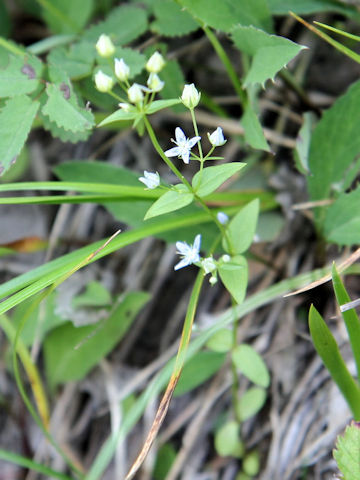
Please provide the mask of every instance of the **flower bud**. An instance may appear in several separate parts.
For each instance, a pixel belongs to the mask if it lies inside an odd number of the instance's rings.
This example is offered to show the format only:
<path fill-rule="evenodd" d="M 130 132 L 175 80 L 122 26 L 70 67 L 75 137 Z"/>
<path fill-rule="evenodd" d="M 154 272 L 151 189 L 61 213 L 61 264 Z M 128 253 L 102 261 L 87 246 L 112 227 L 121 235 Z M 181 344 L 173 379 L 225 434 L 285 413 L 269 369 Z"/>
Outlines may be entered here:
<path fill-rule="evenodd" d="M 181 99 L 183 104 L 188 108 L 191 109 L 195 108 L 198 104 L 199 103 L 201 94 L 198 91 L 193 83 L 189 85 L 185 85 L 183 91 Z"/>
<path fill-rule="evenodd" d="M 228 254 L 224 254 L 222 257 L 222 261 L 225 263 L 226 263 L 230 262 L 231 258 Z"/>
<path fill-rule="evenodd" d="M 140 177 L 139 180 L 140 181 L 145 184 L 148 189 L 153 189 L 157 188 L 160 184 L 160 177 L 158 173 L 158 172 L 153 173 L 153 172 L 144 171 L 144 177 Z"/>
<path fill-rule="evenodd" d="M 118 105 L 123 111 L 128 112 L 130 111 L 131 107 L 132 106 L 128 103 L 122 102 L 121 101 Z"/>
<path fill-rule="evenodd" d="M 121 59 L 115 58 L 115 74 L 118 79 L 123 82 L 125 82 L 128 80 L 130 72 L 130 68 L 129 67 L 121 57 Z"/>
<path fill-rule="evenodd" d="M 224 225 L 229 221 L 229 217 L 223 212 L 222 213 L 221 211 L 217 213 L 217 218 L 219 222 L 223 225 Z"/>
<path fill-rule="evenodd" d="M 109 76 L 105 74 L 100 70 L 95 74 L 94 80 L 95 78 L 95 85 L 97 89 L 101 92 L 105 93 L 111 91 L 114 84 L 114 83 L 113 79 Z"/>
<path fill-rule="evenodd" d="M 211 276 L 209 280 L 209 282 L 212 286 L 216 284 L 217 282 L 218 281 L 216 276 Z"/>
<path fill-rule="evenodd" d="M 217 127 L 217 129 L 211 134 L 208 133 L 208 137 L 210 142 L 213 147 L 216 147 L 221 146 L 225 144 L 227 140 L 224 137 L 223 132 L 221 127 Z"/>
<path fill-rule="evenodd" d="M 109 36 L 105 35 L 107 34 L 101 34 L 96 44 L 96 49 L 98 53 L 101 57 L 109 57 L 115 54 L 115 47 Z"/>
<path fill-rule="evenodd" d="M 150 73 L 147 83 L 148 86 L 152 92 L 157 92 L 161 91 L 164 86 L 165 82 L 160 80 L 159 76 L 155 73 Z"/>
<path fill-rule="evenodd" d="M 128 90 L 128 97 L 131 103 L 136 104 L 142 102 L 142 101 L 144 97 L 142 89 L 140 85 L 136 83 L 134 83 Z"/>
<path fill-rule="evenodd" d="M 201 261 L 201 265 L 204 271 L 205 275 L 214 271 L 217 269 L 217 266 L 213 258 L 212 257 L 208 257 L 202 260 Z"/>
<path fill-rule="evenodd" d="M 165 64 L 165 62 L 163 57 L 160 53 L 156 51 L 149 59 L 146 64 L 146 70 L 151 73 L 157 73 L 161 71 Z"/>

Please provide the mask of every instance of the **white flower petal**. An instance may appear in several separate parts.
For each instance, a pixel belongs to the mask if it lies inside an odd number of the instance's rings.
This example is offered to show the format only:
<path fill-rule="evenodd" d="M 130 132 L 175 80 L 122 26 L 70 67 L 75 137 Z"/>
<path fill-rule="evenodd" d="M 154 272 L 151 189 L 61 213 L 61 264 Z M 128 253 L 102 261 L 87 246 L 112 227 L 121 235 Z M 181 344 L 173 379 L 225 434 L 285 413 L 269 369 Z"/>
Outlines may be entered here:
<path fill-rule="evenodd" d="M 181 149 L 178 147 L 174 147 L 164 152 L 167 157 L 171 157 L 178 156 L 181 154 Z"/>
<path fill-rule="evenodd" d="M 186 142 L 186 137 L 183 131 L 180 127 L 176 127 L 175 132 L 176 143 L 181 143 Z"/>
<path fill-rule="evenodd" d="M 188 140 L 188 145 L 190 149 L 194 147 L 192 146 L 195 146 L 196 142 L 197 144 L 201 138 L 200 136 L 196 136 Z"/>

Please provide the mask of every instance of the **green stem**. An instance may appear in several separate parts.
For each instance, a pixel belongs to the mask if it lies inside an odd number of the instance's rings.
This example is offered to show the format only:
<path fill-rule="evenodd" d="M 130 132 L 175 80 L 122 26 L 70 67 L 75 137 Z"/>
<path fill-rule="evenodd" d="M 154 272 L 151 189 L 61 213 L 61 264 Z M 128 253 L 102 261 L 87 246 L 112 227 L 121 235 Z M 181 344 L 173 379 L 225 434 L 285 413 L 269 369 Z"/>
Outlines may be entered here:
<path fill-rule="evenodd" d="M 199 136 L 199 133 L 197 124 L 194 112 L 194 108 L 190 109 L 193 126 L 195 134 L 195 136 Z M 199 150 L 200 160 L 200 170 L 202 170 L 204 161 L 201 143 L 201 141 L 200 140 L 197 144 Z"/>
<path fill-rule="evenodd" d="M 243 106 L 246 104 L 247 100 L 246 92 L 243 89 L 241 83 L 235 70 L 229 58 L 215 34 L 214 34 L 210 28 L 204 26 L 203 29 L 214 49 L 225 67 L 229 77 L 239 98 L 239 99 Z"/>
<path fill-rule="evenodd" d="M 23 57 L 27 54 L 26 53 L 11 42 L 2 37 L 0 37 L 0 45 L 10 52 L 16 55 Z"/>

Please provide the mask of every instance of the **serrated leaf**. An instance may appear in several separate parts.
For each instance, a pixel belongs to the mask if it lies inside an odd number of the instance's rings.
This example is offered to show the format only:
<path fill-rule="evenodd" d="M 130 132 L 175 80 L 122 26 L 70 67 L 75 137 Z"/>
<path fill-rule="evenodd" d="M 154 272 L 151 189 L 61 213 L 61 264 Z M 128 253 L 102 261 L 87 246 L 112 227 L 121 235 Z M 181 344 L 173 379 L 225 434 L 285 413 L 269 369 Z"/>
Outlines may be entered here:
<path fill-rule="evenodd" d="M 225 354 L 216 352 L 204 351 L 200 351 L 191 358 L 185 365 L 174 392 L 174 397 L 180 396 L 194 389 L 202 384 L 217 372 L 222 366 L 225 360 Z"/>
<path fill-rule="evenodd" d="M 48 62 L 57 66 L 65 72 L 67 77 L 72 78 L 76 78 L 85 76 L 91 74 L 93 64 L 95 57 L 95 49 L 93 44 L 86 42 L 82 42 L 73 45 L 68 49 L 64 47 L 59 47 L 52 49 L 47 58 Z M 50 80 L 54 81 L 56 80 L 52 79 Z"/>
<path fill-rule="evenodd" d="M 75 144 L 81 141 L 86 141 L 89 137 L 91 133 L 91 130 L 82 131 L 78 132 L 73 132 L 69 130 L 65 130 L 64 128 L 60 127 L 54 122 L 51 121 L 49 117 L 45 115 L 40 111 L 39 116 L 42 123 L 43 128 L 51 133 L 52 137 L 59 138 L 63 142 L 70 142 Z"/>
<path fill-rule="evenodd" d="M 129 78 L 132 79 L 142 71 L 145 65 L 146 61 L 146 57 L 141 53 L 137 51 L 130 48 L 116 47 L 114 58 L 123 59 L 125 63 L 129 66 L 130 70 Z M 109 66 L 109 62 L 107 58 L 103 58 L 98 55 L 97 57 L 97 61 L 100 66 Z M 112 71 L 106 72 L 106 69 L 102 68 L 102 70 L 110 75 L 113 73 Z"/>
<path fill-rule="evenodd" d="M 223 239 L 222 244 L 225 251 L 231 254 L 240 254 L 244 252 L 248 249 L 252 242 L 255 234 L 259 211 L 259 203 L 258 199 L 255 199 L 240 210 L 232 219 L 227 226 L 226 230 L 227 234 Z"/>
<path fill-rule="evenodd" d="M 151 25 L 151 29 L 155 32 L 161 35 L 171 37 L 185 35 L 198 29 L 199 25 L 191 16 L 172 0 L 156 0 L 153 5 L 153 9 L 155 17 L 155 21 Z"/>
<path fill-rule="evenodd" d="M 247 164 L 239 162 L 230 163 L 214 166 L 207 167 L 200 171 L 195 174 L 192 181 L 192 185 L 196 193 L 199 197 L 203 197 L 210 194 L 214 191 L 219 187 L 228 179 L 243 168 Z"/>
<path fill-rule="evenodd" d="M 61 128 L 75 132 L 83 132 L 91 129 L 95 124 L 93 114 L 88 110 L 79 106 L 75 95 L 68 83 L 64 82 L 60 84 L 47 84 L 46 91 L 48 98 L 46 103 L 42 109 L 42 113 L 48 116 L 51 121 L 56 123 Z"/>
<path fill-rule="evenodd" d="M 9 55 L 9 62 L 6 68 L 0 70 L 0 97 L 11 97 L 33 92 L 38 87 L 42 71 L 42 62 L 37 57 L 28 55 L 24 57 Z"/>
<path fill-rule="evenodd" d="M 144 218 L 146 220 L 150 218 L 174 211 L 182 208 L 190 204 L 194 200 L 194 195 L 188 191 L 188 190 L 185 186 L 181 184 L 176 186 L 171 190 L 162 195 L 158 200 L 154 202 L 147 212 Z"/>
<path fill-rule="evenodd" d="M 339 245 L 351 245 L 358 244 L 360 240 L 360 211 L 357 207 L 360 203 L 360 185 L 355 190 L 349 193 L 342 193 L 331 206 L 327 210 L 324 225 L 324 234 L 328 241 L 336 243 Z"/>
<path fill-rule="evenodd" d="M 333 451 L 333 455 L 343 476 L 344 479 L 349 480 L 358 480 L 360 477 L 360 429 L 359 425 L 354 422 L 349 426 L 347 426 L 344 435 L 337 437 L 336 449 Z"/>
<path fill-rule="evenodd" d="M 154 101 L 147 107 L 146 112 L 148 114 L 152 114 L 163 109 L 182 103 L 180 99 L 171 99 L 167 100 L 160 100 Z"/>
<path fill-rule="evenodd" d="M 258 83 L 264 86 L 267 79 L 274 79 L 277 72 L 283 68 L 286 64 L 298 54 L 301 49 L 306 48 L 283 37 L 268 34 L 262 30 L 256 28 L 252 26 L 244 26 L 238 25 L 232 29 L 231 34 L 232 39 L 237 48 L 244 53 L 253 57 L 250 68 L 244 80 L 244 86 L 252 85 Z"/>
<path fill-rule="evenodd" d="M 271 30 L 272 24 L 270 13 L 266 0 L 252 0 L 251 2 L 247 0 L 223 0 L 220 5 L 218 0 L 180 0 L 180 4 L 192 15 L 196 18 L 201 20 L 204 24 L 222 31 L 229 32 L 233 26 L 237 24 L 246 25 L 252 25 L 267 30 Z"/>
<path fill-rule="evenodd" d="M 309 191 L 311 200 L 318 200 L 330 198 L 332 191 L 344 191 L 358 174 L 359 166 L 357 159 L 360 152 L 360 137 L 357 132 L 360 122 L 360 80 L 351 86 L 346 93 L 337 100 L 323 115 L 313 132 L 311 142 L 309 160 L 311 175 L 307 177 Z M 324 211 L 318 213 L 316 218 L 321 228 L 324 218 Z"/>
<path fill-rule="evenodd" d="M 263 406 L 265 402 L 266 398 L 266 392 L 263 388 L 255 387 L 251 387 L 240 397 L 236 405 L 236 409 L 237 417 L 243 422 L 250 418 L 259 412 Z"/>
<path fill-rule="evenodd" d="M 43 18 L 54 33 L 77 33 L 86 25 L 94 9 L 94 0 L 50 0 L 50 8 L 43 8 Z"/>
<path fill-rule="evenodd" d="M 270 375 L 265 363 L 261 357 L 254 348 L 249 345 L 245 344 L 241 344 L 236 347 L 232 352 L 232 359 L 237 369 L 250 380 L 257 385 L 266 388 L 269 386 L 270 380 Z"/>
<path fill-rule="evenodd" d="M 244 133 L 245 141 L 253 148 L 262 150 L 270 152 L 270 148 L 264 135 L 263 129 L 257 116 L 251 104 L 247 103 L 244 113 L 241 119 L 241 123 L 244 129 Z"/>
<path fill-rule="evenodd" d="M 83 38 L 91 42 L 95 43 L 101 34 L 106 34 L 110 36 L 115 45 L 124 45 L 136 39 L 146 31 L 147 27 L 147 18 L 146 11 L 142 8 L 127 5 L 123 5 L 116 8 L 112 9 L 105 20 L 90 28 L 84 32 Z"/>
<path fill-rule="evenodd" d="M 8 100 L 6 104 L 2 109 L 0 113 L 0 130 L 1 134 L 0 151 L 0 175 L 7 171 L 13 162 L 15 162 L 17 156 L 20 152 L 28 136 L 34 119 L 40 105 L 39 101 L 33 101 L 26 95 L 19 95 Z"/>
<path fill-rule="evenodd" d="M 230 261 L 223 264 L 219 266 L 218 270 L 221 280 L 226 288 L 237 303 L 240 304 L 242 303 L 245 297 L 248 281 L 248 266 L 245 257 L 241 256 L 234 256 Z"/>
<path fill-rule="evenodd" d="M 81 379 L 103 358 L 107 355 L 124 336 L 130 327 L 138 312 L 149 299 L 149 295 L 142 292 L 133 292 L 126 295 L 116 307 L 108 318 L 97 325 L 93 325 L 75 328 L 70 322 L 52 331 L 44 341 L 44 351 L 47 376 L 52 387 L 60 383 Z"/>

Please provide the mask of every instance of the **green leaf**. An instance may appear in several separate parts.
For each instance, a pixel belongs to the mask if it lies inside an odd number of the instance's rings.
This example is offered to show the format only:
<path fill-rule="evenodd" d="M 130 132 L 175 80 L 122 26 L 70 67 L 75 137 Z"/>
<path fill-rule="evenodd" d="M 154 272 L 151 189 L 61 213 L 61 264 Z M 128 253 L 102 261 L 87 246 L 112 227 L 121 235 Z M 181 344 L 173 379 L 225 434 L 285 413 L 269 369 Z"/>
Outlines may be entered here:
<path fill-rule="evenodd" d="M 75 132 L 84 132 L 91 129 L 94 125 L 94 116 L 88 109 L 80 107 L 77 99 L 69 83 L 63 82 L 59 84 L 47 84 L 46 91 L 48 98 L 46 103 L 42 109 L 42 113 L 48 116 L 51 121 L 56 123 L 58 127 Z"/>
<path fill-rule="evenodd" d="M 341 245 L 354 245 L 359 243 L 360 221 L 360 211 L 354 207 L 360 204 L 360 185 L 355 190 L 349 193 L 342 193 L 331 206 L 327 209 L 324 224 L 324 235 L 328 241 Z"/>
<path fill-rule="evenodd" d="M 360 322 L 358 317 L 354 308 L 346 311 L 342 312 L 342 316 L 344 320 L 348 334 L 352 351 L 354 357 L 357 370 L 357 375 L 360 379 L 360 347 L 359 349 L 360 341 Z M 333 264 L 332 273 L 332 278 L 333 286 L 339 306 L 350 302 L 350 298 L 346 290 L 336 269 L 335 263 Z"/>
<path fill-rule="evenodd" d="M 207 351 L 200 351 L 188 362 L 185 364 L 179 380 L 174 392 L 174 397 L 180 396 L 196 388 L 214 375 L 222 366 L 225 360 L 225 355 L 222 353 Z"/>
<path fill-rule="evenodd" d="M 8 10 L 8 8 L 5 3 L 6 2 L 0 2 L 0 35 L 4 37 L 8 36 L 11 30 L 11 25 L 10 18 Z"/>
<path fill-rule="evenodd" d="M 309 328 L 313 343 L 316 350 L 333 379 L 342 393 L 349 406 L 353 413 L 355 420 L 360 421 L 360 388 L 353 378 L 348 370 L 339 350 L 338 346 L 330 330 L 321 316 L 312 304 L 309 313 Z"/>
<path fill-rule="evenodd" d="M 52 137 L 59 138 L 63 142 L 77 143 L 81 141 L 86 141 L 89 137 L 92 131 L 90 130 L 75 132 L 70 131 L 58 126 L 56 123 L 51 121 L 50 118 L 45 115 L 44 116 L 40 110 L 39 117 L 42 123 L 43 128 L 51 133 Z"/>
<path fill-rule="evenodd" d="M 96 281 L 92 281 L 87 285 L 84 293 L 80 294 L 73 298 L 72 303 L 72 308 L 91 307 L 99 307 L 111 304 L 111 296 L 107 289 L 103 285 Z"/>
<path fill-rule="evenodd" d="M 265 402 L 266 398 L 266 392 L 263 388 L 255 387 L 251 387 L 240 397 L 236 405 L 236 409 L 237 417 L 243 422 L 250 418 L 259 412 L 263 406 Z"/>
<path fill-rule="evenodd" d="M 264 135 L 264 133 L 258 117 L 250 103 L 248 103 L 245 108 L 244 114 L 241 119 L 241 123 L 244 129 L 244 134 L 245 140 L 251 147 L 269 152 L 270 152 L 270 148 Z"/>
<path fill-rule="evenodd" d="M 128 65 L 130 69 L 130 73 L 129 78 L 132 79 L 142 71 L 145 65 L 146 61 L 146 57 L 141 53 L 133 49 L 129 48 L 120 47 L 116 47 L 114 57 L 120 59 L 122 58 L 127 65 Z M 113 73 L 110 69 L 107 72 L 106 70 L 109 66 L 109 62 L 108 58 L 104 58 L 97 55 L 97 60 L 98 64 L 102 67 L 107 67 L 102 69 L 106 74 L 112 75 Z"/>
<path fill-rule="evenodd" d="M 180 4 L 192 15 L 206 25 L 222 31 L 229 32 L 233 26 L 237 24 L 246 25 L 250 25 L 267 30 L 271 30 L 272 24 L 270 13 L 266 0 L 253 0 L 250 2 L 247 0 L 223 0 L 220 6 L 218 0 L 180 0 Z"/>
<path fill-rule="evenodd" d="M 285 222 L 284 215 L 278 211 L 268 211 L 260 214 L 257 225 L 255 237 L 257 242 L 271 242 L 277 239 L 280 233 L 284 226 Z"/>
<path fill-rule="evenodd" d="M 92 27 L 85 31 L 83 38 L 88 41 L 95 43 L 101 34 L 106 34 L 110 36 L 115 45 L 124 45 L 134 40 L 143 34 L 147 28 L 147 16 L 144 8 L 127 5 L 123 5 L 116 8 L 112 9 L 105 20 Z"/>
<path fill-rule="evenodd" d="M 311 112 L 306 112 L 303 116 L 303 123 L 298 133 L 296 141 L 296 146 L 294 152 L 294 157 L 296 166 L 300 173 L 307 176 L 310 172 L 309 167 L 309 155 L 312 132 L 314 126 L 315 120 L 315 115 Z"/>
<path fill-rule="evenodd" d="M 232 352 L 232 359 L 237 369 L 250 380 L 257 385 L 261 387 L 267 388 L 270 383 L 270 377 L 269 372 L 265 363 L 261 357 L 254 348 L 249 345 L 245 344 L 241 344 L 236 347 Z"/>
<path fill-rule="evenodd" d="M 227 234 L 223 239 L 222 243 L 224 250 L 232 255 L 235 254 L 240 254 L 246 251 L 250 246 L 253 240 L 255 234 L 259 211 L 259 203 L 258 199 L 255 199 L 240 210 L 229 223 L 226 230 Z"/>
<path fill-rule="evenodd" d="M 38 2 L 43 6 L 43 17 L 51 30 L 55 33 L 77 33 L 86 25 L 94 9 L 94 0 L 42 0 Z"/>
<path fill-rule="evenodd" d="M 346 190 L 354 179 L 358 175 L 359 165 L 357 158 L 360 152 L 360 137 L 357 132 L 360 121 L 360 80 L 351 86 L 346 93 L 337 100 L 323 115 L 313 132 L 310 149 L 309 166 L 311 173 L 307 178 L 310 197 L 312 201 L 330 198 L 333 190 L 338 192 Z M 317 218 L 320 228 L 324 219 L 323 211 Z"/>
<path fill-rule="evenodd" d="M 229 421 L 222 425 L 215 435 L 215 448 L 217 452 L 220 456 L 229 456 L 233 454 L 237 449 L 239 441 L 239 425 L 235 420 Z"/>
<path fill-rule="evenodd" d="M 251 477 L 251 478 L 259 474 L 260 463 L 259 452 L 255 450 L 246 455 L 244 459 L 243 460 L 243 469 L 245 473 Z"/>
<path fill-rule="evenodd" d="M 93 63 L 95 59 L 95 48 L 93 44 L 86 42 L 81 42 L 73 45 L 68 49 L 62 46 L 52 49 L 47 57 L 47 61 L 57 66 L 66 73 L 66 76 L 70 78 L 77 78 L 86 76 L 91 74 Z"/>
<path fill-rule="evenodd" d="M 161 196 L 158 200 L 154 202 L 147 212 L 144 218 L 146 220 L 150 218 L 177 210 L 182 208 L 190 204 L 194 200 L 194 195 L 188 191 L 187 187 L 181 184 L 175 186 L 173 190 L 168 191 Z"/>
<path fill-rule="evenodd" d="M 231 350 L 233 342 L 233 333 L 228 329 L 224 328 L 215 333 L 208 341 L 206 344 L 207 348 L 215 352 L 225 353 Z"/>
<path fill-rule="evenodd" d="M 39 85 L 43 67 L 41 62 L 37 57 L 29 55 L 24 57 L 9 55 L 9 61 L 7 67 L 0 70 L 0 97 L 11 97 L 33 92 Z"/>
<path fill-rule="evenodd" d="M 155 32 L 161 35 L 171 37 L 185 35 L 198 29 L 199 27 L 198 23 L 185 11 L 177 4 L 172 0 L 156 0 L 153 5 L 153 9 L 155 17 L 155 21 L 151 25 L 151 29 Z"/>
<path fill-rule="evenodd" d="M 215 166 L 206 167 L 202 170 L 197 172 L 194 176 L 192 181 L 192 185 L 196 193 L 199 197 L 203 197 L 209 195 L 224 183 L 228 179 L 243 168 L 247 164 L 238 162 L 229 163 Z"/>
<path fill-rule="evenodd" d="M 248 281 L 248 266 L 245 257 L 241 256 L 234 256 L 230 261 L 223 264 L 219 266 L 218 271 L 221 279 L 224 285 L 231 295 L 239 305 L 242 303 L 245 297 Z"/>
<path fill-rule="evenodd" d="M 174 447 L 170 443 L 166 443 L 161 446 L 157 453 L 155 466 L 153 471 L 152 476 L 155 480 L 165 480 L 169 471 L 170 471 L 172 465 L 176 459 L 177 453 Z"/>
<path fill-rule="evenodd" d="M 344 435 L 337 437 L 336 449 L 333 452 L 334 459 L 336 460 L 339 469 L 342 474 L 344 479 L 349 480 L 358 480 L 360 477 L 360 430 L 359 425 L 354 422 L 349 426 L 347 426 Z"/>
<path fill-rule="evenodd" d="M 357 14 L 354 7 L 343 4 L 336 0 L 267 0 L 271 11 L 275 15 L 288 15 L 289 11 L 299 14 L 308 14 L 318 12 L 331 11 L 351 15 Z"/>
<path fill-rule="evenodd" d="M 297 44 L 283 37 L 268 34 L 262 30 L 249 26 L 244 26 L 238 25 L 232 29 L 231 34 L 232 39 L 237 48 L 242 52 L 253 57 L 250 68 L 246 75 L 244 82 L 244 87 L 259 83 L 264 87 L 266 80 L 270 79 L 274 80 L 276 73 L 284 67 L 291 60 L 297 55 L 300 50 L 306 47 Z"/>
<path fill-rule="evenodd" d="M 34 119 L 40 105 L 38 101 L 33 101 L 25 95 L 19 95 L 8 100 L 6 104 L 2 109 L 0 113 L 0 130 L 1 134 L 0 151 L 0 175 L 9 169 L 9 168 L 16 160 L 17 155 L 19 154 L 28 136 Z"/>
<path fill-rule="evenodd" d="M 152 102 L 146 110 L 146 114 L 152 114 L 163 109 L 182 103 L 180 99 L 170 99 L 168 100 L 157 100 Z"/>
<path fill-rule="evenodd" d="M 130 327 L 138 312 L 149 299 L 149 295 L 142 292 L 133 292 L 126 295 L 114 309 L 109 318 L 96 325 L 75 328 L 71 322 L 61 326 L 51 332 L 44 341 L 44 351 L 47 377 L 52 387 L 60 383 L 81 379 L 103 358 L 109 353 L 124 336 Z"/>

